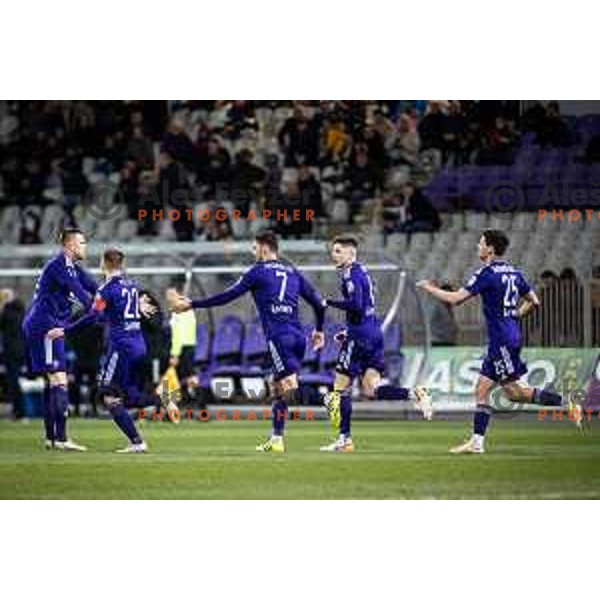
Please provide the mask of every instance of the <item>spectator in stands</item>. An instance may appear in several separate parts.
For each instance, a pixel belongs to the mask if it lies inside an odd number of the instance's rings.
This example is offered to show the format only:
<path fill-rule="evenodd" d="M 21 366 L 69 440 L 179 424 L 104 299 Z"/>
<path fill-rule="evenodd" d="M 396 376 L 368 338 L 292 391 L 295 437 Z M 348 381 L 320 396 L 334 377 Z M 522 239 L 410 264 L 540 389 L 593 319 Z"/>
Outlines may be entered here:
<path fill-rule="evenodd" d="M 543 147 L 547 146 L 558 147 L 568 146 L 570 142 L 568 129 L 565 123 L 560 116 L 560 110 L 558 102 L 549 102 L 546 108 L 546 113 L 539 126 L 537 133 L 537 141 Z"/>
<path fill-rule="evenodd" d="M 263 191 L 263 200 L 265 207 L 270 207 L 278 198 L 282 190 L 282 179 L 283 175 L 279 160 L 279 156 L 276 154 L 269 154 L 266 158 L 266 167 Z"/>
<path fill-rule="evenodd" d="M 421 121 L 418 126 L 421 142 L 421 149 L 424 150 L 431 148 L 442 150 L 444 147 L 444 134 L 446 130 L 446 116 L 442 111 L 441 103 L 437 101 L 430 101 L 428 111 Z"/>
<path fill-rule="evenodd" d="M 319 149 L 319 137 L 313 122 L 308 120 L 302 107 L 297 105 L 294 110 L 293 116 L 286 121 L 278 134 L 279 143 L 284 155 L 284 165 L 287 167 L 296 167 L 303 163 L 312 166 L 318 165 Z"/>
<path fill-rule="evenodd" d="M 286 219 L 272 217 L 274 222 L 272 229 L 286 238 L 290 236 L 299 236 L 304 233 L 310 232 L 311 225 L 304 222 L 293 221 L 293 211 L 301 208 L 302 202 L 297 178 L 291 178 L 284 183 L 284 190 L 273 203 L 270 207 L 273 211 L 286 211 L 287 217 Z"/>
<path fill-rule="evenodd" d="M 399 119 L 398 124 L 398 129 L 392 146 L 390 152 L 393 164 L 398 165 L 405 164 L 411 166 L 415 166 L 418 161 L 420 149 L 420 137 L 415 124 L 408 114 L 402 114 Z"/>
<path fill-rule="evenodd" d="M 203 240 L 208 241 L 221 241 L 232 238 L 233 234 L 229 216 L 224 220 L 218 220 L 217 215 L 218 211 L 223 210 L 224 212 L 224 207 L 219 205 L 215 199 L 209 199 L 206 203 L 205 208 L 210 214 L 210 218 L 206 221 L 201 222 L 199 229 L 199 232 Z"/>
<path fill-rule="evenodd" d="M 477 163 L 481 165 L 510 165 L 513 161 L 513 154 L 516 141 L 516 136 L 513 127 L 513 123 L 499 116 L 495 121 L 494 127 L 487 132 L 484 143 L 484 147 L 479 153 L 477 159 Z"/>
<path fill-rule="evenodd" d="M 19 244 L 40 244 L 42 241 L 40 237 L 41 218 L 39 208 L 32 206 L 25 206 L 20 212 L 20 223 Z"/>
<path fill-rule="evenodd" d="M 228 109 L 226 114 L 225 133 L 232 139 L 238 138 L 244 130 L 251 129 L 257 132 L 258 126 L 255 116 L 254 102 L 245 100 L 237 100 L 232 102 Z"/>
<path fill-rule="evenodd" d="M 443 162 L 447 163 L 451 161 L 456 166 L 466 163 L 468 158 L 464 152 L 465 135 L 467 127 L 467 122 L 465 117 L 462 112 L 460 101 L 451 101 L 449 105 L 449 111 L 447 116 L 443 123 L 444 130 L 443 135 L 444 144 L 443 147 Z"/>
<path fill-rule="evenodd" d="M 100 152 L 98 161 L 96 165 L 96 170 L 103 172 L 107 177 L 111 173 L 120 169 L 126 158 L 126 149 L 124 143 L 124 137 L 122 132 L 116 132 L 115 134 L 106 136 L 103 147 Z"/>
<path fill-rule="evenodd" d="M 312 210 L 314 214 L 315 218 L 321 218 L 326 216 L 324 211 L 321 187 L 315 176 L 308 165 L 301 165 L 298 170 L 298 189 L 302 202 L 302 209 L 307 210 Z"/>
<path fill-rule="evenodd" d="M 417 189 L 413 182 L 408 182 L 403 186 L 402 193 L 403 203 L 406 209 L 406 219 L 399 226 L 398 230 L 405 233 L 428 232 L 434 232 L 439 230 L 441 226 L 441 221 L 437 211 L 430 201 L 421 190 Z"/>
<path fill-rule="evenodd" d="M 137 208 L 146 210 L 146 214 L 138 219 L 138 235 L 143 236 L 155 236 L 158 232 L 158 222 L 153 219 L 153 209 L 160 210 L 163 206 L 163 200 L 160 194 L 161 191 L 157 184 L 154 173 L 148 172 L 144 172 L 139 175 L 137 191 L 138 192 L 137 201 Z M 134 207 L 129 204 L 130 211 Z M 127 202 L 129 197 L 125 196 Z"/>
<path fill-rule="evenodd" d="M 152 143 L 149 139 L 145 137 L 142 127 L 138 125 L 133 128 L 132 137 L 127 146 L 126 156 L 128 160 L 134 163 L 138 170 L 151 170 L 154 165 L 154 152 Z"/>
<path fill-rule="evenodd" d="M 139 176 L 136 164 L 132 161 L 127 161 L 123 166 L 120 171 L 119 192 L 116 197 L 121 196 L 127 208 L 127 215 L 129 219 L 138 220 L 138 209 L 143 207 L 138 206 L 139 194 Z"/>
<path fill-rule="evenodd" d="M 214 135 L 209 140 L 206 147 L 206 151 L 200 154 L 198 175 L 202 185 L 203 194 L 208 197 L 214 197 L 219 201 L 226 199 L 227 193 L 227 188 L 230 177 L 229 173 L 231 158 L 228 151 L 224 148 L 220 138 Z"/>
<path fill-rule="evenodd" d="M 22 396 L 19 381 L 19 377 L 25 366 L 25 348 L 21 328 L 25 310 L 24 304 L 16 295 L 14 290 L 10 288 L 0 290 L 0 333 L 2 341 L 5 371 L 7 400 L 11 403 L 14 418 L 19 419 L 23 417 Z"/>
<path fill-rule="evenodd" d="M 347 128 L 345 123 L 338 114 L 333 114 L 330 120 L 324 121 L 322 130 L 323 136 L 323 164 L 335 164 L 347 158 L 350 148 L 351 138 L 347 132 Z"/>
<path fill-rule="evenodd" d="M 384 138 L 372 125 L 368 124 L 365 128 L 362 134 L 357 138 L 366 144 L 369 166 L 373 175 L 375 183 L 375 189 L 378 191 L 383 190 L 385 177 L 385 169 L 388 165 L 387 155 Z"/>
<path fill-rule="evenodd" d="M 355 217 L 361 210 L 365 202 L 375 196 L 376 185 L 376 177 L 370 164 L 367 149 L 363 144 L 356 151 L 353 161 L 347 170 L 345 176 L 345 181 L 349 203 L 349 214 L 350 222 L 353 222 Z"/>
<path fill-rule="evenodd" d="M 165 133 L 161 146 L 161 152 L 169 154 L 174 160 L 191 169 L 197 167 L 197 159 L 195 147 L 185 131 L 185 126 L 181 119 L 177 118 L 172 118 Z"/>
<path fill-rule="evenodd" d="M 251 150 L 247 149 L 240 151 L 236 156 L 235 163 L 231 170 L 230 179 L 230 191 L 229 200 L 233 203 L 235 208 L 241 211 L 242 216 L 246 217 L 253 202 L 257 202 L 260 196 L 266 175 L 265 171 L 254 162 L 254 156 Z"/>

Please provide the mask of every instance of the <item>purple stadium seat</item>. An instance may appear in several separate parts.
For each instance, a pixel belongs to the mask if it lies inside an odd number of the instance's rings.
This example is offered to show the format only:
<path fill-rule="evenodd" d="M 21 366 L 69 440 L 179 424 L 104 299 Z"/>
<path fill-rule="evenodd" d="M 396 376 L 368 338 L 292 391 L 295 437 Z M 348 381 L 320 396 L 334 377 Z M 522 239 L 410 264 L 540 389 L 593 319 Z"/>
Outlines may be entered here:
<path fill-rule="evenodd" d="M 222 318 L 216 328 L 212 346 L 211 359 L 211 373 L 220 375 L 231 374 L 238 374 L 241 369 L 241 352 L 244 330 L 244 324 L 237 316 L 229 315 Z"/>
<path fill-rule="evenodd" d="M 204 323 L 199 323 L 197 327 L 197 340 L 194 358 L 194 363 L 208 363 L 210 358 L 211 342 L 210 336 L 207 325 Z"/>
<path fill-rule="evenodd" d="M 245 334 L 242 346 L 242 356 L 245 363 L 249 363 L 262 362 L 267 352 L 267 347 L 265 338 L 260 323 L 254 322 L 247 325 L 245 329 Z"/>

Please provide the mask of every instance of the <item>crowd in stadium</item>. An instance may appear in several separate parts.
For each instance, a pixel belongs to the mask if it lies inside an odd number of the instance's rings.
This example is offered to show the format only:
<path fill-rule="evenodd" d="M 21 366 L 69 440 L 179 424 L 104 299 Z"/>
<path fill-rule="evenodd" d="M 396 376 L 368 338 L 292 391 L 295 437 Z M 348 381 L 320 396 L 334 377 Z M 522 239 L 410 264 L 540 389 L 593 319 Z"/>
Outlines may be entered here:
<path fill-rule="evenodd" d="M 20 206 L 21 243 L 46 242 L 40 235 L 41 213 L 34 208 L 55 203 L 64 209 L 65 221 L 77 221 L 75 208 L 82 203 L 90 184 L 106 177 L 120 186 L 118 198 L 127 204 L 129 217 L 137 220 L 139 207 L 189 207 L 201 204 L 213 208 L 231 203 L 245 215 L 252 208 L 299 208 L 313 211 L 320 223 L 352 224 L 377 221 L 387 232 L 437 231 L 441 223 L 436 209 L 422 188 L 443 165 L 510 165 L 521 131 L 533 131 L 542 147 L 569 145 L 569 131 L 555 103 L 535 104 L 523 115 L 517 101 L 332 101 L 310 102 L 214 101 L 163 102 L 157 101 L 35 101 L 3 103 L 0 133 L 0 198 L 3 204 Z M 236 231 L 231 222 L 181 220 L 173 224 L 177 240 L 240 238 L 246 231 Z M 272 223 L 281 234 L 299 236 L 313 232 L 316 222 L 304 219 Z M 141 219 L 137 234 L 158 235 L 158 225 L 150 219 Z"/>

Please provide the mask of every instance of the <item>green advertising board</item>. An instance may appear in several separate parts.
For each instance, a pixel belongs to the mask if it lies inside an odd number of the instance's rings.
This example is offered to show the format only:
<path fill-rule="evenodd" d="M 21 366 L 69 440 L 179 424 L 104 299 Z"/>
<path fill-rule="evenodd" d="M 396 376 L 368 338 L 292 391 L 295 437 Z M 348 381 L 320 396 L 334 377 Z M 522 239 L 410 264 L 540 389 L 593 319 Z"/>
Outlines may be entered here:
<path fill-rule="evenodd" d="M 405 359 L 403 384 L 410 388 L 419 382 L 425 385 L 431 390 L 439 410 L 462 410 L 474 405 L 476 384 L 485 348 L 473 346 L 433 347 L 426 356 L 422 349 L 411 347 L 402 348 Z M 585 390 L 593 373 L 597 366 L 599 351 L 593 348 L 544 348 L 532 347 L 523 349 L 522 356 L 530 371 L 520 380 L 531 386 L 543 387 L 552 384 L 558 392 L 566 396 L 576 390 Z M 502 405 L 506 407 L 507 401 L 502 397 Z"/>

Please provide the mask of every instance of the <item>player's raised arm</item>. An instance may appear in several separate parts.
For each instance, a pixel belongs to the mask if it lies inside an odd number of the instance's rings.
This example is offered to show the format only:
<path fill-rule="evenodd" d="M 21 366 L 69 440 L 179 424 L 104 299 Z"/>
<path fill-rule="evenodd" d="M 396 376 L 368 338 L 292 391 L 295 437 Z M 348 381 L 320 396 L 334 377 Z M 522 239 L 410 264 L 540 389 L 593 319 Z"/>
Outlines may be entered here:
<path fill-rule="evenodd" d="M 473 296 L 473 292 L 466 288 L 462 288 L 457 291 L 450 291 L 444 290 L 435 285 L 432 281 L 426 280 L 422 280 L 416 283 L 416 287 L 425 291 L 441 301 L 453 305 L 457 305 L 461 304 Z"/>
<path fill-rule="evenodd" d="M 300 283 L 300 287 L 299 291 L 300 295 L 312 308 L 315 314 L 316 328 L 317 332 L 322 332 L 324 323 L 325 311 L 325 305 L 321 296 L 308 280 L 300 273 L 298 272 Z"/>
<path fill-rule="evenodd" d="M 204 298 L 189 300 L 191 299 L 184 299 L 179 303 L 174 306 L 175 312 L 180 312 L 191 309 L 206 308 L 227 304 L 251 290 L 255 283 L 256 277 L 256 267 L 250 267 L 237 282 L 221 293 Z"/>

